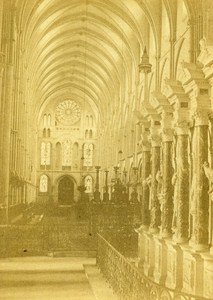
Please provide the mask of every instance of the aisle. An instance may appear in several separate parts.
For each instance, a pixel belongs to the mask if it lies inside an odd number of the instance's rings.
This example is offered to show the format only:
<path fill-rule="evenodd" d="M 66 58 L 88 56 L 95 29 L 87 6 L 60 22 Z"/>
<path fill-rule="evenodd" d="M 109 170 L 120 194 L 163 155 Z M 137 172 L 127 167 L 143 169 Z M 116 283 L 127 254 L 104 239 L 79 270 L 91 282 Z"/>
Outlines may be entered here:
<path fill-rule="evenodd" d="M 91 288 L 83 266 L 85 264 L 90 264 L 94 265 L 94 259 L 82 258 L 64 258 L 33 257 L 29 258 L 23 258 L 5 259 L 0 261 L 0 299 L 31 300 L 62 300 L 66 299 L 77 300 L 96 300 Z"/>

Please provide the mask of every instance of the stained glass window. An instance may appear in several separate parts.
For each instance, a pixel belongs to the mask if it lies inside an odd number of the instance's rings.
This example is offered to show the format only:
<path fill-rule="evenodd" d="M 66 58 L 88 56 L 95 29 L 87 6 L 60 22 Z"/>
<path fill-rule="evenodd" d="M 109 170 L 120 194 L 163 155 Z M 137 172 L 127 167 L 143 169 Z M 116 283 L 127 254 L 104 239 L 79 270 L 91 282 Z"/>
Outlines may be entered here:
<path fill-rule="evenodd" d="M 62 165 L 65 166 L 71 166 L 71 141 L 69 140 L 67 140 L 63 142 L 62 147 Z"/>
<path fill-rule="evenodd" d="M 93 124 L 93 116 L 91 114 L 90 119 L 90 125 L 92 128 Z"/>
<path fill-rule="evenodd" d="M 49 113 L 47 123 L 48 127 L 52 126 L 51 125 L 51 115 Z"/>
<path fill-rule="evenodd" d="M 79 152 L 78 154 L 79 148 L 78 143 L 74 143 L 73 147 L 72 158 L 72 164 L 74 168 L 77 168 L 79 163 L 79 157 L 78 159 Z"/>
<path fill-rule="evenodd" d="M 93 151 L 94 147 L 93 144 L 91 144 L 85 143 L 84 146 L 84 166 L 93 166 Z"/>
<path fill-rule="evenodd" d="M 70 125 L 74 124 L 80 120 L 81 112 L 79 105 L 75 102 L 70 100 L 68 100 L 61 102 L 56 108 L 56 120 L 65 125 Z"/>
<path fill-rule="evenodd" d="M 41 165 L 45 165 L 46 163 L 46 143 L 42 142 L 41 145 Z"/>
<path fill-rule="evenodd" d="M 46 165 L 50 165 L 50 161 L 51 149 L 51 145 L 49 141 L 46 145 Z"/>
<path fill-rule="evenodd" d="M 45 113 L 43 120 L 43 126 L 44 128 L 47 127 L 47 115 Z"/>
<path fill-rule="evenodd" d="M 40 180 L 39 191 L 45 193 L 48 191 L 48 179 L 47 175 L 41 175 Z"/>
<path fill-rule="evenodd" d="M 51 149 L 51 144 L 49 141 L 48 143 L 42 142 L 41 145 L 41 165 L 50 165 Z"/>
<path fill-rule="evenodd" d="M 89 175 L 85 177 L 84 181 L 86 190 L 84 191 L 87 193 L 92 193 L 93 189 L 93 180 L 91 176 Z"/>

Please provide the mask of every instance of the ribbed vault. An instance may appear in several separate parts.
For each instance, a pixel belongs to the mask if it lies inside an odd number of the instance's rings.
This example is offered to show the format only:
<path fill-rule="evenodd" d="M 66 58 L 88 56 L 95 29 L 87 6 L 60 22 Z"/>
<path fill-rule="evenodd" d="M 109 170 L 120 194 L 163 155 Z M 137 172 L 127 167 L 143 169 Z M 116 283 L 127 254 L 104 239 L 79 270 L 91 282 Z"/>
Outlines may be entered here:
<path fill-rule="evenodd" d="M 151 31 L 154 37 L 156 56 L 160 50 L 160 24 L 159 13 L 161 9 L 161 1 L 122 0 L 118 1 L 109 0 L 105 1 L 99 0 L 17 0 L 17 7 L 19 19 L 17 21 L 21 38 L 20 44 L 28 80 L 29 99 L 34 103 L 34 111 L 38 113 L 43 105 L 60 95 L 68 95 L 86 101 L 92 105 L 98 114 L 103 117 L 107 110 L 109 105 L 116 97 L 120 97 L 132 91 L 133 86 L 137 80 L 138 67 L 140 52 L 147 43 L 147 31 Z M 170 1 L 164 0 L 170 22 L 170 31 L 175 30 L 173 23 L 173 7 Z M 121 94 L 121 86 L 125 87 L 122 95 Z M 191 1 L 186 1 L 189 8 Z"/>

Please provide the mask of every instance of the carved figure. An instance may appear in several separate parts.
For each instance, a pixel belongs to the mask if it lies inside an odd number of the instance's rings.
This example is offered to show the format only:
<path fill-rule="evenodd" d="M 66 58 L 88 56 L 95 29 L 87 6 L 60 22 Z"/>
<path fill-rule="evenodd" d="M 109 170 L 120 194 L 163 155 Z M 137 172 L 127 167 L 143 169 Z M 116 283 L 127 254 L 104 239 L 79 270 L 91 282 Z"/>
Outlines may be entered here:
<path fill-rule="evenodd" d="M 163 195 L 164 197 L 163 188 L 163 177 L 161 171 L 159 170 L 156 175 L 156 179 L 158 183 L 157 188 L 157 195 L 159 202 L 161 206 L 160 208 L 162 212 L 163 210 L 163 197 L 164 199 Z"/>
<path fill-rule="evenodd" d="M 176 184 L 178 176 L 177 178 L 177 173 L 176 171 L 173 175 L 172 180 L 172 184 L 174 188 L 174 193 L 173 198 L 174 208 L 172 222 L 172 228 L 175 232 L 176 227 L 177 215 L 177 205 L 178 201 L 177 200 L 177 184 Z"/>
<path fill-rule="evenodd" d="M 211 194 L 213 191 L 212 182 L 213 184 L 213 168 L 212 170 L 209 166 L 209 163 L 205 161 L 203 165 L 204 170 L 205 174 L 209 181 L 209 189 L 208 193 Z"/>
<path fill-rule="evenodd" d="M 151 174 L 144 180 L 143 184 L 148 185 L 149 188 L 151 188 L 151 182 L 152 178 Z"/>
<path fill-rule="evenodd" d="M 207 49 L 206 39 L 204 38 L 202 38 L 199 43 L 200 45 L 200 51 L 204 53 L 208 53 L 208 47 Z"/>
<path fill-rule="evenodd" d="M 143 181 L 143 185 L 147 185 L 149 188 L 149 211 L 151 208 L 151 184 L 152 178 L 151 174 Z"/>
<path fill-rule="evenodd" d="M 156 179 L 158 183 L 157 189 L 157 193 L 160 194 L 162 193 L 163 185 L 163 177 L 161 171 L 159 170 L 156 175 Z"/>

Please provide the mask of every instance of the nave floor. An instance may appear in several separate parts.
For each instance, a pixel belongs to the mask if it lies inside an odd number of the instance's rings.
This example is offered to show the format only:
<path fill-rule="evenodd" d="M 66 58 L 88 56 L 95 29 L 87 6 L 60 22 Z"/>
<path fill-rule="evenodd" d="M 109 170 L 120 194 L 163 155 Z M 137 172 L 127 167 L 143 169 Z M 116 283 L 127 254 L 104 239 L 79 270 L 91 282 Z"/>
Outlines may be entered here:
<path fill-rule="evenodd" d="M 68 299 L 73 300 L 118 300 L 105 281 L 102 275 L 96 266 L 94 258 L 72 257 L 59 258 L 51 257 L 27 257 L 23 258 L 18 258 L 0 259 L 0 299 L 23 300 L 64 300 Z"/>

